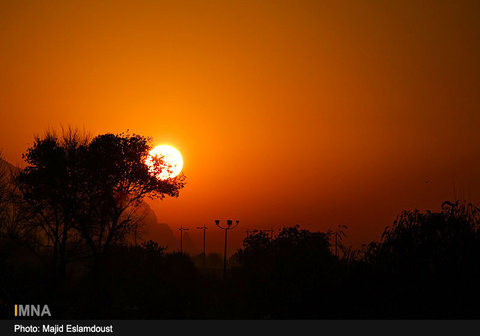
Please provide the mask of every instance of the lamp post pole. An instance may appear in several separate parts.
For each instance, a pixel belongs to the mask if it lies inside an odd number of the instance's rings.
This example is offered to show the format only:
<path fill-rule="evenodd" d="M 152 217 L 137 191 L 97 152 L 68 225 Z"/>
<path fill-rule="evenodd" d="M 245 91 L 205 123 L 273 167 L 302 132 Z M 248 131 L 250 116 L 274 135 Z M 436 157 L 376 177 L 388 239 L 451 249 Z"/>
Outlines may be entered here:
<path fill-rule="evenodd" d="M 219 220 L 215 220 L 215 222 L 216 226 L 225 231 L 225 236 L 224 255 L 224 270 L 223 275 L 225 280 L 226 275 L 227 263 L 227 241 L 228 235 L 227 237 L 228 230 L 234 229 L 239 224 L 239 220 L 235 220 L 235 225 L 233 225 L 233 220 L 227 220 L 226 222 L 226 226 L 221 224 Z"/>
<path fill-rule="evenodd" d="M 183 228 L 182 226 L 179 228 L 181 237 L 180 242 L 180 252 L 183 253 L 183 231 L 188 230 L 190 229 L 186 228 Z"/>
<path fill-rule="evenodd" d="M 227 237 L 228 229 L 223 230 L 225 231 L 225 236 L 224 253 L 224 279 L 226 274 L 227 260 Z"/>
<path fill-rule="evenodd" d="M 207 229 L 206 225 L 201 226 L 203 227 L 197 227 L 197 229 L 199 229 L 203 230 L 203 262 L 205 268 L 206 260 L 206 229 Z"/>

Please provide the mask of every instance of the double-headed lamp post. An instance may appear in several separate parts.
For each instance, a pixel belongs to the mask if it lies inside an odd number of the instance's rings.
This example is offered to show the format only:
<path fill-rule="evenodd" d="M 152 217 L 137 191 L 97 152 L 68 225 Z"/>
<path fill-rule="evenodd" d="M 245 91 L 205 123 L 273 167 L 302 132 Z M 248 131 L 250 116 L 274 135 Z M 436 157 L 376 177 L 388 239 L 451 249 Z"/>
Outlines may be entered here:
<path fill-rule="evenodd" d="M 239 224 L 239 220 L 236 220 L 234 225 L 233 220 L 228 220 L 226 221 L 226 225 L 224 224 L 222 225 L 220 220 L 215 220 L 215 222 L 216 226 L 225 231 L 225 239 L 224 258 L 224 279 L 226 275 L 227 263 L 227 236 L 228 230 L 234 229 Z"/>

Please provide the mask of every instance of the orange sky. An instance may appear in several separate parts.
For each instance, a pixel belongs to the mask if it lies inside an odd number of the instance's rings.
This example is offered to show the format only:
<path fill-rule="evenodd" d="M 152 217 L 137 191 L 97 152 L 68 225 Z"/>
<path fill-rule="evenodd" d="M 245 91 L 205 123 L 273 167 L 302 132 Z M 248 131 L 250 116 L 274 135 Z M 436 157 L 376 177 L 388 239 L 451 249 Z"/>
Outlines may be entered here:
<path fill-rule="evenodd" d="M 193 228 L 207 222 L 215 249 L 220 249 L 221 232 L 214 229 L 214 218 L 239 218 L 242 225 L 232 233 L 232 246 L 238 247 L 245 229 L 278 227 L 292 223 L 321 231 L 340 223 L 348 225 L 349 241 L 355 244 L 375 239 L 403 208 L 438 208 L 442 201 L 453 197 L 453 181 L 468 199 L 479 202 L 480 140 L 478 133 L 480 122 L 480 2 L 472 1 L 303 1 L 0 1 L 0 148 L 8 161 L 21 165 L 21 154 L 32 142 L 33 134 L 65 124 L 87 129 L 91 134 L 130 131 L 155 138 L 155 144 L 171 144 L 183 153 L 188 184 L 179 198 L 152 203 L 159 219 L 175 228 L 181 225 Z M 189 230 L 201 247 L 199 230 Z"/>

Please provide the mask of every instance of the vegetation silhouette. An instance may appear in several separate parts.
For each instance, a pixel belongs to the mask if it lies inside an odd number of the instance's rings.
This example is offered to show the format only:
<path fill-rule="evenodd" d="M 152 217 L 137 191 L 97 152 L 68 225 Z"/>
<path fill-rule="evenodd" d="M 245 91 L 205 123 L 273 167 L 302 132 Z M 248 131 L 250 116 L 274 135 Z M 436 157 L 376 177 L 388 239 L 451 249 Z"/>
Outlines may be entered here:
<path fill-rule="evenodd" d="M 145 219 L 140 210 L 145 208 L 144 198 L 177 197 L 185 182 L 184 175 L 165 181 L 156 180 L 149 172 L 144 161 L 151 147 L 149 139 L 135 134 L 105 134 L 90 138 L 73 130 L 68 130 L 59 136 L 52 132 L 36 139 L 24 156 L 27 165 L 24 170 L 13 169 L 1 159 L 0 166 L 0 317 L 11 318 L 12 304 L 21 302 L 49 304 L 54 319 L 358 319 L 408 319 L 425 318 L 466 319 L 479 317 L 480 245 L 480 209 L 472 204 L 458 201 L 444 202 L 439 212 L 408 210 L 401 213 L 391 227 L 386 228 L 380 240 L 364 245 L 360 250 L 345 246 L 346 226 L 337 226 L 336 231 L 314 232 L 295 226 L 283 228 L 274 233 L 269 230 L 250 231 L 243 241 L 243 246 L 230 258 L 227 276 L 223 278 L 223 258 L 217 253 L 192 255 L 177 252 L 171 253 L 156 241 L 143 239 L 139 233 Z"/>
<path fill-rule="evenodd" d="M 27 228 L 37 239 L 27 245 L 50 256 L 51 280 L 51 290 L 56 291 L 61 288 L 65 279 L 67 264 L 77 258 L 90 257 L 92 267 L 96 268 L 101 267 L 101 259 L 109 248 L 125 239 L 125 236 L 134 230 L 138 224 L 135 209 L 139 207 L 145 197 L 160 198 L 167 196 L 177 196 L 184 183 L 184 175 L 174 179 L 160 180 L 153 176 L 145 164 L 145 160 L 151 148 L 148 138 L 134 134 L 104 134 L 91 139 L 70 128 L 59 136 L 53 132 L 47 132 L 44 137 L 36 137 L 33 146 L 23 155 L 28 166 L 15 177 L 14 185 L 18 187 L 21 200 L 20 211 L 28 216 L 28 220 L 17 223 L 17 227 Z M 159 161 L 154 168 L 159 169 Z"/>

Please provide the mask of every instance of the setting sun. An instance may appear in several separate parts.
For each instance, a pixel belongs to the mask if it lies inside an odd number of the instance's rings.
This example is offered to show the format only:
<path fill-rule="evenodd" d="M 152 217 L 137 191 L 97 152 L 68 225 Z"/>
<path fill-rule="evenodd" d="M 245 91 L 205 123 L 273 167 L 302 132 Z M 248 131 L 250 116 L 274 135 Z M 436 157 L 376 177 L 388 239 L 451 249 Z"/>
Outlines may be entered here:
<path fill-rule="evenodd" d="M 149 155 L 145 162 L 150 169 L 150 172 L 157 175 L 157 178 L 161 180 L 165 180 L 169 178 L 173 178 L 179 175 L 182 170 L 183 166 L 183 159 L 181 153 L 176 149 L 170 146 L 166 145 L 162 145 L 156 147 L 149 152 Z M 155 166 L 155 158 L 163 159 L 158 170 Z"/>

